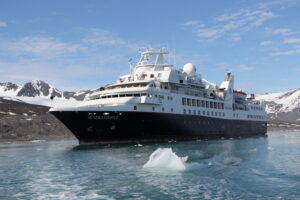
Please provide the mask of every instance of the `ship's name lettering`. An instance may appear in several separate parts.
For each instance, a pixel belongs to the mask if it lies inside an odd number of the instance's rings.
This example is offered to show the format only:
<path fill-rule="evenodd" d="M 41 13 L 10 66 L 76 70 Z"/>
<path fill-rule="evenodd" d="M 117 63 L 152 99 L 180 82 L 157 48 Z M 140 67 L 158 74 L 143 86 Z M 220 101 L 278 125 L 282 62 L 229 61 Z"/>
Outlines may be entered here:
<path fill-rule="evenodd" d="M 110 120 L 117 120 L 118 118 L 118 116 L 88 116 L 88 119 L 94 119 L 99 120 L 103 119 Z"/>

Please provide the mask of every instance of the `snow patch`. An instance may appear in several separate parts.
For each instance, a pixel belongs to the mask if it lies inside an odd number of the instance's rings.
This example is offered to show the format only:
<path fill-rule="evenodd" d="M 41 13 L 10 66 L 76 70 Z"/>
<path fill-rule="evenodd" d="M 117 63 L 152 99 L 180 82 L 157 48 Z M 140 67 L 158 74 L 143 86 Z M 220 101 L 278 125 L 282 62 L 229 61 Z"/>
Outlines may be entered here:
<path fill-rule="evenodd" d="M 293 110 L 299 106 L 300 104 L 300 89 L 295 89 L 284 92 L 274 93 L 258 94 L 256 95 L 256 99 L 258 100 L 262 100 L 267 102 L 271 102 L 275 103 L 275 105 L 275 106 L 271 104 L 267 105 L 266 110 L 269 113 L 285 112 L 289 112 Z M 277 106 L 276 105 L 280 105 L 279 107 Z"/>
<path fill-rule="evenodd" d="M 11 112 L 8 112 L 6 113 L 13 116 L 18 114 Z"/>
<path fill-rule="evenodd" d="M 184 171 L 186 168 L 185 164 L 188 158 L 187 156 L 185 157 L 178 157 L 175 152 L 172 151 L 172 148 L 159 148 L 153 152 L 150 156 L 149 159 L 146 164 L 144 164 L 143 168 L 150 168 L 167 170 L 176 171 Z"/>

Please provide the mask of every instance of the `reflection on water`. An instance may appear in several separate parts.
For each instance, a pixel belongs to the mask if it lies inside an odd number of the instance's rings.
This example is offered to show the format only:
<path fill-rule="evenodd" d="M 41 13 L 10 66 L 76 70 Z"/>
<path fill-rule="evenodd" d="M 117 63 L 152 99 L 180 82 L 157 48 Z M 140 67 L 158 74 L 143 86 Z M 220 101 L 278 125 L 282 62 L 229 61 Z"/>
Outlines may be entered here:
<path fill-rule="evenodd" d="M 295 132 L 270 132 L 267 138 L 253 138 L 193 141 L 185 142 L 131 144 L 123 145 L 78 146 L 76 141 L 47 142 L 43 141 L 31 143 L 7 144 L 0 144 L 0 199 L 193 199 L 298 199 L 300 195 L 300 131 Z M 171 148 L 180 157 L 188 156 L 185 171 L 151 170 L 143 169 L 143 165 L 148 161 L 150 155 L 159 148 Z"/>

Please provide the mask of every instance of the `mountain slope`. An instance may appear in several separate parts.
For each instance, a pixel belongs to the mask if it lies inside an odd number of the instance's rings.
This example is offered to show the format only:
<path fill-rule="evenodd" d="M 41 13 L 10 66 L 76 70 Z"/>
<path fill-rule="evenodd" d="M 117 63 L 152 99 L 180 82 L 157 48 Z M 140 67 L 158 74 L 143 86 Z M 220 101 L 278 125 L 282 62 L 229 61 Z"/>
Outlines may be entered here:
<path fill-rule="evenodd" d="M 56 88 L 43 81 L 39 80 L 35 80 L 26 83 L 22 86 L 9 82 L 5 83 L 0 83 L 0 97 L 10 98 L 12 100 L 20 100 L 28 103 L 49 106 L 62 107 L 69 106 L 73 106 L 84 99 L 86 95 L 92 93 L 92 90 L 83 90 L 75 92 L 71 91 L 64 91 L 62 92 Z M 50 99 L 51 96 L 55 98 L 52 102 Z"/>
<path fill-rule="evenodd" d="M 275 93 L 257 94 L 256 97 L 257 100 L 262 100 L 265 102 L 266 106 L 266 110 L 270 117 L 270 119 L 275 120 L 291 122 L 300 121 L 300 88 L 296 89 L 294 89 L 283 92 L 277 93 Z"/>

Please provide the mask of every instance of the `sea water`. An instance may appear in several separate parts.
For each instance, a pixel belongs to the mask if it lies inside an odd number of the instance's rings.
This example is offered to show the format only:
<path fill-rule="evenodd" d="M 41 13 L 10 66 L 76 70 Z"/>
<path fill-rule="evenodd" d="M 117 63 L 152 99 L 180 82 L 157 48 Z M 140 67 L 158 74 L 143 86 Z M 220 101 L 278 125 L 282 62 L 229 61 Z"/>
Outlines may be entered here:
<path fill-rule="evenodd" d="M 162 143 L 149 143 L 118 145 L 86 146 L 78 146 L 78 141 L 59 141 L 55 142 L 39 141 L 20 143 L 0 144 L 0 199 L 48 199 L 156 199 L 275 199 L 300 199 L 300 131 L 283 131 L 279 132 L 269 132 L 267 137 L 231 139 L 203 140 L 180 142 L 173 141 Z"/>

